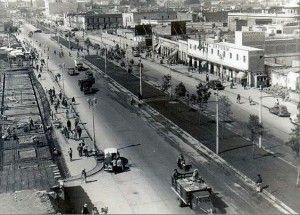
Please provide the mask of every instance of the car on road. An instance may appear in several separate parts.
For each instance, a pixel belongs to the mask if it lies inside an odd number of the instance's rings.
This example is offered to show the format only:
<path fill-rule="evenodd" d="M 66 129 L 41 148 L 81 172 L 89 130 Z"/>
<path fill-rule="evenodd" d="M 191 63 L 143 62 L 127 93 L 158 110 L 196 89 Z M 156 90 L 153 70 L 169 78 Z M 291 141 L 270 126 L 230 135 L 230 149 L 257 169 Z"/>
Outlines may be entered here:
<path fill-rule="evenodd" d="M 74 76 L 79 75 L 78 71 L 76 71 L 76 69 L 72 67 L 71 68 L 67 68 L 67 71 L 70 76 Z"/>
<path fill-rule="evenodd" d="M 270 113 L 283 117 L 290 117 L 291 114 L 288 111 L 286 106 L 282 105 L 274 105 L 276 106 L 272 107 L 269 109 Z"/>
<path fill-rule="evenodd" d="M 290 117 L 291 124 L 292 123 L 300 126 L 300 120 L 298 116 L 298 114 L 291 114 Z"/>
<path fill-rule="evenodd" d="M 214 90 L 224 90 L 225 87 L 222 85 L 221 81 L 217 80 L 212 80 L 208 82 L 208 87 Z"/>
<path fill-rule="evenodd" d="M 78 28 L 75 28 L 71 29 L 71 31 L 79 31 L 79 29 Z"/>

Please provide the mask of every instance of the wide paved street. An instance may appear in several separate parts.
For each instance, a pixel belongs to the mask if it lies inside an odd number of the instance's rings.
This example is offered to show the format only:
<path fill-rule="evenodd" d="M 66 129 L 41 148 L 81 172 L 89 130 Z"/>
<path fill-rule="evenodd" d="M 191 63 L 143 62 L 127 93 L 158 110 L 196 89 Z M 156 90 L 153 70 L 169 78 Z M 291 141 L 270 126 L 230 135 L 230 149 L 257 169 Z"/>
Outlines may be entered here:
<path fill-rule="evenodd" d="M 83 77 L 82 73 L 78 76 L 71 77 L 64 73 L 64 87 L 66 95 L 70 98 L 74 96 L 79 104 L 76 108 L 81 118 L 87 123 L 86 126 L 90 133 L 92 133 L 92 112 L 89 108 L 86 99 L 95 96 L 98 100 L 97 108 L 95 112 L 96 142 L 99 148 L 115 147 L 120 149 L 121 156 L 128 159 L 128 171 L 115 176 L 105 172 L 95 175 L 91 180 L 98 180 L 84 185 L 83 186 L 87 193 L 93 193 L 90 199 L 96 203 L 102 204 L 105 194 L 104 189 L 108 192 L 113 190 L 116 197 L 110 200 L 112 205 L 122 201 L 122 209 L 128 213 L 144 213 L 147 207 L 147 213 L 191 213 L 190 209 L 177 207 L 176 196 L 170 188 L 170 175 L 172 171 L 176 166 L 176 159 L 179 153 L 176 139 L 172 139 L 172 133 L 168 130 L 163 131 L 146 122 L 145 118 L 141 118 L 137 115 L 136 108 L 130 107 L 128 100 L 128 92 L 121 89 L 116 88 L 114 84 L 108 81 L 101 76 L 97 75 L 96 87 L 100 90 L 94 95 L 84 96 L 77 84 L 77 80 Z M 258 194 L 244 185 L 243 181 L 235 175 L 227 172 L 222 169 L 212 161 L 198 155 L 187 145 L 183 144 L 179 144 L 180 148 L 193 164 L 193 165 L 199 169 L 203 178 L 213 187 L 219 198 L 216 205 L 222 213 L 263 213 L 267 211 L 271 213 L 279 213 L 274 207 Z M 61 58 L 53 54 L 53 50 L 59 50 L 59 46 L 54 41 L 50 41 L 49 35 L 39 34 L 34 34 L 34 40 L 49 45 L 49 68 L 54 75 L 59 71 L 58 64 L 65 63 L 65 67 L 74 67 L 74 58 L 67 57 Z M 157 94 L 155 91 L 149 90 L 149 98 Z M 108 71 L 109 75 L 113 75 L 112 64 Z M 135 86 L 132 86 L 133 93 L 136 93 Z M 128 79 L 128 84 L 135 80 Z M 102 60 L 95 58 L 99 62 Z M 160 208 L 158 212 L 156 208 Z"/>

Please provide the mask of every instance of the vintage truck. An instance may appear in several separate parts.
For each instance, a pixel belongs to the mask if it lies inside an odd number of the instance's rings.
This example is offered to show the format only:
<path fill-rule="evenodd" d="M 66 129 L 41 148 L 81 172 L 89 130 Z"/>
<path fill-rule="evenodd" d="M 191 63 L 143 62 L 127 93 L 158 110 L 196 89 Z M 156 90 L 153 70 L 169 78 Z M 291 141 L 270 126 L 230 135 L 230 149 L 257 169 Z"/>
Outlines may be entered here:
<path fill-rule="evenodd" d="M 80 90 L 84 92 L 86 94 L 93 93 L 93 89 L 92 87 L 95 82 L 95 78 L 93 74 L 93 72 L 88 70 L 88 71 L 85 72 L 85 77 L 82 79 L 78 80 L 78 85 L 80 86 Z"/>
<path fill-rule="evenodd" d="M 172 176 L 171 178 L 172 182 L 172 190 L 176 193 L 178 201 L 178 206 L 182 207 L 186 205 L 188 206 L 197 213 L 208 214 L 210 214 L 215 213 L 215 209 L 212 203 L 212 196 L 213 198 L 212 188 L 209 186 L 201 179 L 201 181 L 194 181 L 192 176 L 194 172 L 188 172 L 190 173 L 186 173 L 178 174 L 177 177 Z"/>

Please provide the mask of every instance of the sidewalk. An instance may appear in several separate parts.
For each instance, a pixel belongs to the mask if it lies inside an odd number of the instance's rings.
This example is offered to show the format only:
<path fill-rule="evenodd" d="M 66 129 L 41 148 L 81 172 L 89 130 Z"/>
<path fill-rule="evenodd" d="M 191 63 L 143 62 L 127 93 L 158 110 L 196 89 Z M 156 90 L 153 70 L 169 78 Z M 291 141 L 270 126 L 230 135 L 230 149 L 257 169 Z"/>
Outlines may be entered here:
<path fill-rule="evenodd" d="M 81 171 L 86 168 L 87 176 L 93 174 L 97 164 L 96 160 L 94 156 L 84 157 L 85 156 L 80 157 L 76 147 L 82 142 L 82 140 L 71 138 L 68 139 L 61 131 L 61 128 L 56 128 L 53 126 L 54 131 L 59 143 L 62 156 L 64 156 L 66 165 L 68 169 L 70 178 L 65 180 L 75 180 L 81 178 Z M 48 90 L 50 89 L 55 89 L 56 95 L 58 95 L 58 93 L 61 89 L 61 82 L 57 83 L 52 75 L 55 74 L 61 69 L 55 64 L 49 60 L 48 64 L 52 71 L 48 71 L 47 64 L 44 66 L 43 71 L 39 80 L 41 84 L 44 88 L 46 92 L 49 102 L 50 102 Z M 69 118 L 71 122 L 71 129 L 74 130 L 75 129 L 76 107 L 76 102 L 73 109 L 72 107 L 66 108 L 60 104 L 57 110 L 57 114 L 52 104 L 51 108 L 53 115 L 52 125 L 60 122 L 62 126 L 67 126 L 66 110 L 70 111 L 69 112 Z M 79 123 L 82 129 L 82 139 L 84 139 L 85 143 L 91 151 L 94 147 L 92 142 L 88 134 L 82 124 L 80 120 Z M 73 157 L 71 162 L 68 151 L 71 148 L 73 152 Z M 42 47 L 40 48 L 36 43 L 35 45 L 40 55 L 43 51 Z M 39 74 L 36 69 L 34 69 L 35 75 L 38 77 Z M 71 103 L 71 99 L 67 98 L 68 102 Z M 79 185 L 81 180 L 78 180 Z"/>

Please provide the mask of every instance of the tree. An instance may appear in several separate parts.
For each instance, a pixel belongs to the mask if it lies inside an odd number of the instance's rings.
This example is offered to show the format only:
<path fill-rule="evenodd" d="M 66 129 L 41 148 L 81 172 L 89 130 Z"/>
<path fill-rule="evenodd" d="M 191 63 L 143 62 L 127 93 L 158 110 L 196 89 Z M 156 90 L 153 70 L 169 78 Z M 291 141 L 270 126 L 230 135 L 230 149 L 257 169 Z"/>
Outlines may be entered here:
<path fill-rule="evenodd" d="M 263 134 L 263 125 L 259 123 L 259 117 L 256 115 L 254 115 L 250 114 L 250 115 L 247 127 L 248 127 L 251 133 L 250 134 L 250 139 L 253 144 L 254 142 L 257 138 L 259 136 Z"/>
<path fill-rule="evenodd" d="M 207 102 L 210 97 L 211 93 L 209 92 L 207 87 L 200 82 L 196 87 L 198 89 L 196 90 L 197 96 L 197 103 L 198 101 L 200 108 L 202 103 L 207 103 Z"/>
<path fill-rule="evenodd" d="M 231 106 L 232 102 L 229 100 L 228 96 L 220 96 L 219 99 L 219 108 L 220 114 L 222 118 L 223 123 L 222 124 L 222 139 L 224 136 L 224 125 L 225 117 L 229 117 L 230 118 L 232 113 Z"/>
<path fill-rule="evenodd" d="M 300 126 L 299 124 L 295 124 L 290 135 L 290 137 L 287 143 L 296 154 L 297 158 L 299 156 L 300 146 Z M 300 119 L 300 101 L 297 106 L 298 111 L 297 118 Z"/>
<path fill-rule="evenodd" d="M 186 88 L 182 82 L 181 82 L 176 86 L 175 91 L 175 95 L 178 97 L 185 96 L 187 91 Z"/>
<path fill-rule="evenodd" d="M 161 88 L 164 93 L 170 86 L 170 84 L 171 76 L 169 75 L 164 75 L 162 78 L 162 83 Z"/>

